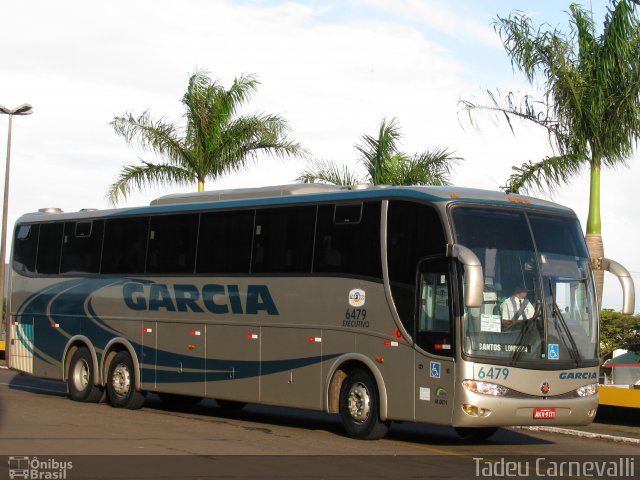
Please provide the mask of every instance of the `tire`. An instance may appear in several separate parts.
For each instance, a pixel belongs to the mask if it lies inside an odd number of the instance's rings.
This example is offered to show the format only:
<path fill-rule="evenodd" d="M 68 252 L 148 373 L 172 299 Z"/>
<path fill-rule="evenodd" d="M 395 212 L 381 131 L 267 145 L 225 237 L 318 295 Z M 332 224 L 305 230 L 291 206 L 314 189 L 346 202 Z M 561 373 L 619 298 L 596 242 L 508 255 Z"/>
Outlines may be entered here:
<path fill-rule="evenodd" d="M 107 381 L 107 390 L 108 398 L 112 406 L 117 408 L 134 409 L 141 408 L 145 401 L 145 394 L 136 390 L 135 386 L 136 374 L 133 366 L 133 362 L 128 352 L 122 350 L 113 359 L 109 367 Z"/>
<path fill-rule="evenodd" d="M 467 427 L 454 427 L 455 430 L 460 437 L 464 440 L 486 440 L 497 432 L 497 427 L 483 427 L 479 428 Z"/>
<path fill-rule="evenodd" d="M 340 392 L 339 409 L 343 425 L 348 436 L 356 439 L 373 440 L 383 438 L 388 431 L 389 423 L 381 421 L 379 417 L 379 403 L 377 386 L 375 380 L 369 372 L 361 369 L 354 369 L 343 381 Z"/>
<path fill-rule="evenodd" d="M 163 402 L 173 406 L 184 407 L 191 407 L 196 405 L 202 401 L 202 397 L 191 396 L 178 394 L 166 393 L 158 393 L 158 395 Z"/>
<path fill-rule="evenodd" d="M 245 407 L 247 404 L 246 402 L 242 402 L 229 400 L 216 399 L 216 403 L 222 408 L 226 410 L 239 410 Z"/>
<path fill-rule="evenodd" d="M 69 365 L 69 369 L 67 373 L 67 384 L 70 398 L 74 401 L 92 403 L 96 403 L 100 401 L 103 394 L 102 387 L 94 385 L 95 374 L 94 369 L 93 359 L 89 350 L 85 347 L 80 347 L 74 352 Z"/>

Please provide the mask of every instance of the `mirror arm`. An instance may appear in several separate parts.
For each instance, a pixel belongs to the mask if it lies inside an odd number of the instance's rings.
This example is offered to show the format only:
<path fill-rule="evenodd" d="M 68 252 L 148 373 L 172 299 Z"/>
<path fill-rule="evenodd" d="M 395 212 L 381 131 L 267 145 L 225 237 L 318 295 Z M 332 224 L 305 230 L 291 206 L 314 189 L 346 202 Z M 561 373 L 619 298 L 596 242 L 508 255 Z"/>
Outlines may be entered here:
<path fill-rule="evenodd" d="M 634 313 L 635 301 L 635 293 L 633 280 L 627 269 L 619 263 L 613 260 L 606 258 L 599 258 L 593 262 L 594 269 L 608 271 L 617 277 L 621 284 L 623 295 L 623 301 L 622 314 L 632 315 Z"/>
<path fill-rule="evenodd" d="M 449 244 L 447 247 L 447 256 L 458 259 L 464 268 L 465 278 L 465 299 L 464 297 L 465 306 L 472 308 L 482 306 L 484 299 L 484 280 L 482 266 L 478 258 L 472 250 L 460 244 Z"/>

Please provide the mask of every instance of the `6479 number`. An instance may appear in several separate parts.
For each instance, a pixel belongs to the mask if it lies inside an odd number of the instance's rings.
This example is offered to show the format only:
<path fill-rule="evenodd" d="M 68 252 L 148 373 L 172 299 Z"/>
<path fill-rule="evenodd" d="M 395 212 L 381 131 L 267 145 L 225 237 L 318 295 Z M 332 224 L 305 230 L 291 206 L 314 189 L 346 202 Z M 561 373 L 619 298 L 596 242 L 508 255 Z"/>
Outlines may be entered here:
<path fill-rule="evenodd" d="M 345 315 L 345 320 L 365 320 L 366 318 L 367 313 L 366 309 L 355 308 L 353 309 L 347 309 Z"/>

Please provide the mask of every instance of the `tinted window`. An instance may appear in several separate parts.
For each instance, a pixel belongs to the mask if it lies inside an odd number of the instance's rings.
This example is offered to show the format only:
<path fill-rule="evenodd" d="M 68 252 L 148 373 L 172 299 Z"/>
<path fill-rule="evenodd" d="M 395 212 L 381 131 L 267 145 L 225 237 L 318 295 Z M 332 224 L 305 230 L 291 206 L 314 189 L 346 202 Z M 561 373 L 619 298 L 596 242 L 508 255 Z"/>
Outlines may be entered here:
<path fill-rule="evenodd" d="M 316 214 L 316 206 L 298 207 L 265 209 L 256 211 L 252 271 L 254 273 L 305 273 L 310 272 L 312 259 L 314 226 Z"/>
<path fill-rule="evenodd" d="M 314 273 L 334 273 L 381 278 L 380 241 L 380 202 L 364 202 L 361 207 L 351 204 L 346 206 L 332 204 L 319 206 L 316 233 L 315 261 L 313 269 Z M 361 209 L 360 221 L 354 222 L 344 222 L 345 218 L 354 219 Z"/>
<path fill-rule="evenodd" d="M 196 269 L 198 273 L 249 273 L 250 269 L 253 227 L 254 223 L 254 210 L 244 211 L 214 212 L 201 214 L 198 246 L 197 265 Z"/>
<path fill-rule="evenodd" d="M 388 213 L 387 238 L 387 252 L 390 283 L 395 305 L 399 315 L 407 331 L 411 332 L 413 328 L 416 292 L 416 278 L 419 261 L 425 256 L 445 253 L 445 240 L 442 225 L 437 213 L 433 208 L 420 204 L 404 201 L 390 201 Z"/>
<path fill-rule="evenodd" d="M 130 274 L 143 273 L 145 264 L 149 217 L 137 217 L 135 218 L 128 218 L 107 220 L 105 227 L 101 272 L 107 274 L 117 273 L 122 274 Z"/>
<path fill-rule="evenodd" d="M 59 274 L 59 269 L 63 231 L 64 223 L 49 223 L 40 225 L 40 230 L 39 241 L 36 264 L 36 272 L 42 274 Z"/>
<path fill-rule="evenodd" d="M 198 214 L 189 214 L 186 215 L 151 216 L 149 232 L 147 260 L 147 273 L 193 273 L 195 265 L 195 257 L 198 223 Z"/>
<path fill-rule="evenodd" d="M 529 219 L 531 224 L 538 251 L 542 253 L 548 253 L 567 256 L 572 256 L 585 258 L 589 257 L 580 224 L 577 219 L 570 219 L 563 217 L 542 216 L 529 214 Z"/>
<path fill-rule="evenodd" d="M 39 232 L 39 225 L 19 225 L 16 229 L 16 233 L 13 247 L 14 251 L 13 256 L 13 269 L 18 272 L 34 272 L 35 268 L 37 248 Z"/>
<path fill-rule="evenodd" d="M 96 273 L 99 271 L 104 223 L 103 221 L 85 221 L 81 222 L 65 222 L 60 271 L 64 273 L 76 272 L 81 273 Z"/>
<path fill-rule="evenodd" d="M 452 307 L 449 295 L 449 277 L 447 260 L 441 258 L 426 261 L 422 264 L 419 283 L 418 314 L 418 322 L 415 328 L 415 340 L 419 347 L 432 354 L 447 356 L 453 356 L 452 335 L 452 320 L 453 316 Z"/>

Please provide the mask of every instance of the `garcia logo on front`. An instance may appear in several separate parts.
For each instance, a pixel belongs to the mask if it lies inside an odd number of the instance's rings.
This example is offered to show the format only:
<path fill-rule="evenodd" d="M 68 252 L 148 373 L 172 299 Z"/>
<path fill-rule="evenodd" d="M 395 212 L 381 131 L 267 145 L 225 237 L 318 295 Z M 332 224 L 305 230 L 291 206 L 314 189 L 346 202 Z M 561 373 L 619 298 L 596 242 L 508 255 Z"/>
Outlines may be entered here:
<path fill-rule="evenodd" d="M 353 307 L 361 307 L 365 305 L 366 295 L 365 291 L 357 288 L 350 290 L 348 298 L 349 305 Z"/>
<path fill-rule="evenodd" d="M 36 457 L 31 458 L 27 456 L 10 456 L 8 460 L 9 472 L 10 479 L 19 478 L 37 480 L 63 480 L 67 479 L 67 471 L 73 469 L 73 462 L 69 461 L 60 461 L 52 458 L 48 458 L 44 460 L 39 459 Z"/>

